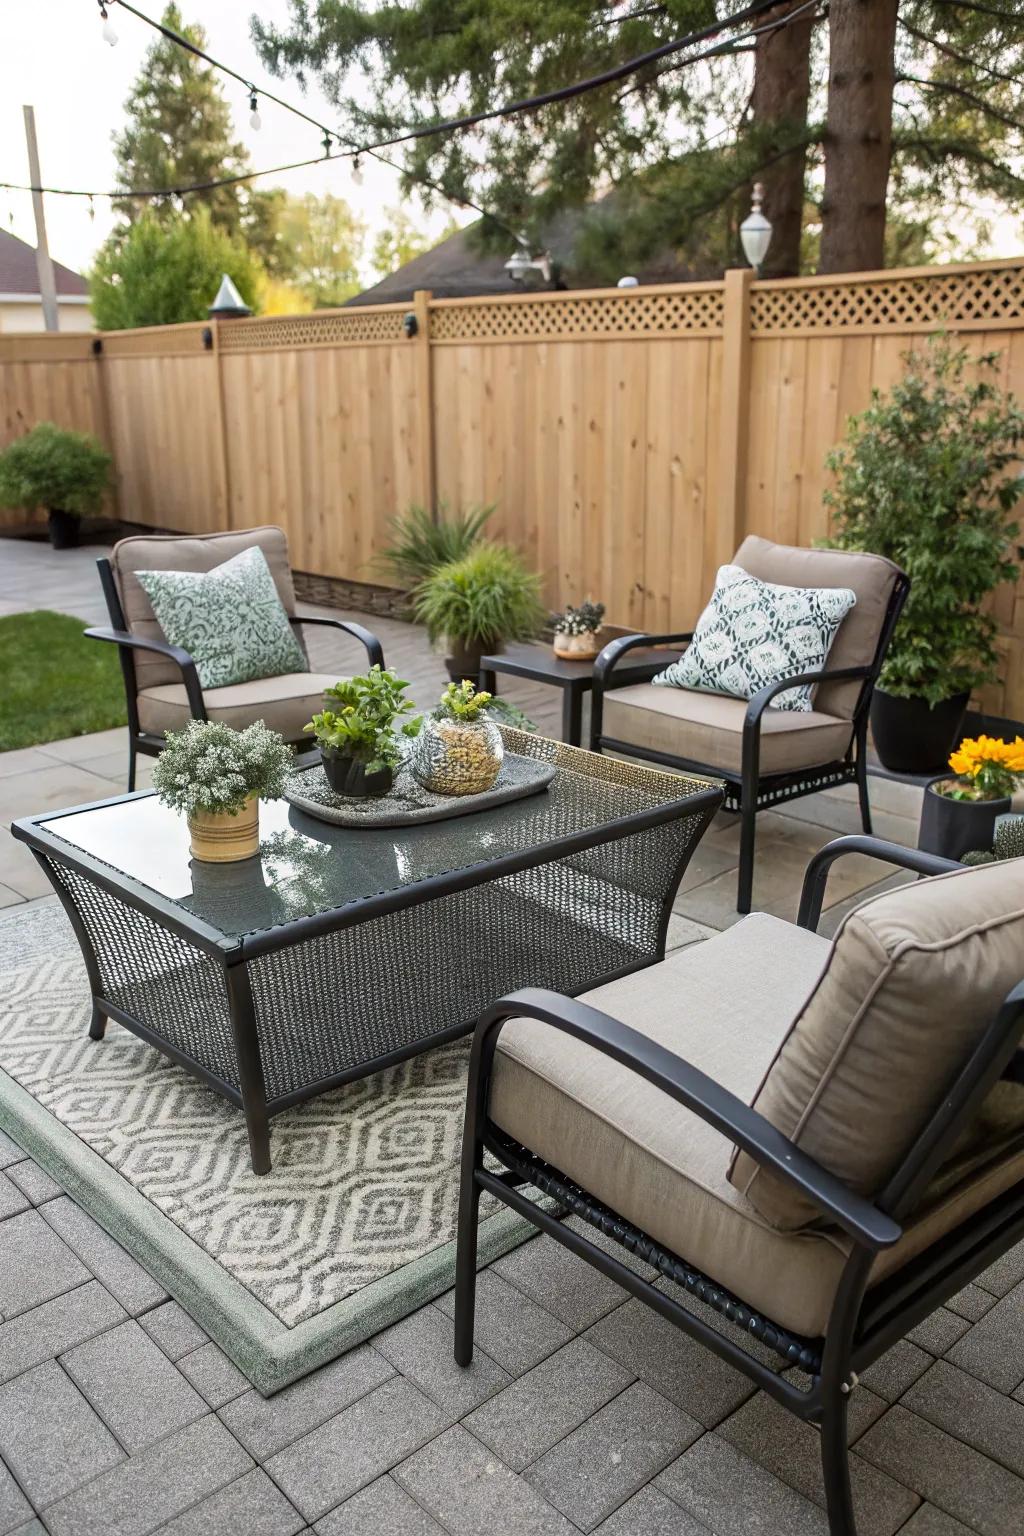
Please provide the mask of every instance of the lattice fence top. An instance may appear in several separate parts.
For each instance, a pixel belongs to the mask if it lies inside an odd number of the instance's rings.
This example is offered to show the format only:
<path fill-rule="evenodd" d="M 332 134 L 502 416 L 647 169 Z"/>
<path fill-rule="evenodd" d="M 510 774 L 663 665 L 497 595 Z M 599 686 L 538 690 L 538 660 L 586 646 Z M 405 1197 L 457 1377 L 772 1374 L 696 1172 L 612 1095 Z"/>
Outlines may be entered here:
<path fill-rule="evenodd" d="M 442 301 L 430 305 L 430 336 L 431 342 L 580 340 L 718 333 L 722 330 L 724 305 L 722 284 L 666 290 L 625 290 L 598 295 L 567 294 L 556 298 L 525 297 L 512 300 Z"/>
<path fill-rule="evenodd" d="M 218 345 L 222 352 L 248 351 L 312 346 L 400 342 L 406 339 L 403 325 L 404 317 L 411 306 L 393 305 L 386 308 L 356 307 L 343 311 L 303 315 L 221 321 L 218 328 Z"/>
<path fill-rule="evenodd" d="M 998 327 L 1010 321 L 1024 319 L 1024 266 L 1018 265 L 883 276 L 874 279 L 854 278 L 825 283 L 754 284 L 751 295 L 751 322 L 754 335 L 797 332 L 893 330 L 902 331 L 926 330 L 941 324 L 972 328 Z"/>

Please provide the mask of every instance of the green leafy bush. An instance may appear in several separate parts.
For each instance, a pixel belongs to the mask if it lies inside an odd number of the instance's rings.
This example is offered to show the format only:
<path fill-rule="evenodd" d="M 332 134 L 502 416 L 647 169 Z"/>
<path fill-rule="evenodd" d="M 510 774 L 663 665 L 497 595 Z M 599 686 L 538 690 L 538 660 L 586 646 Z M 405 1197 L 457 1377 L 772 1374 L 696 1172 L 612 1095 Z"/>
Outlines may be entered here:
<path fill-rule="evenodd" d="M 89 277 L 91 308 L 99 329 L 111 330 L 205 320 L 225 272 L 231 277 L 248 306 L 255 308 L 263 270 L 244 243 L 211 223 L 208 212 L 200 207 L 190 216 L 163 223 L 151 213 L 138 218 L 127 230 L 116 229 L 101 248 Z"/>
<path fill-rule="evenodd" d="M 480 540 L 485 525 L 495 511 L 494 504 L 451 514 L 442 501 L 436 521 L 427 507 L 413 506 L 406 512 L 392 519 L 389 526 L 390 542 L 378 558 L 378 563 L 390 570 L 404 585 L 414 588 L 440 566 L 464 558 Z"/>
<path fill-rule="evenodd" d="M 433 713 L 435 719 L 453 719 L 470 722 L 478 720 L 496 701 L 490 692 L 477 689 L 470 679 L 465 679 L 458 683 L 452 682 L 445 688 Z"/>
<path fill-rule="evenodd" d="M 999 353 L 975 357 L 940 332 L 922 350 L 906 354 L 907 373 L 884 397 L 875 391 L 868 409 L 850 421 L 845 441 L 826 461 L 837 482 L 825 497 L 833 518 L 833 545 L 843 549 L 864 550 L 887 556 L 906 571 L 913 584 L 879 680 L 883 690 L 896 696 L 923 699 L 931 705 L 951 696 L 970 692 L 996 677 L 995 621 L 982 605 L 994 587 L 1017 576 L 1013 554 L 1019 526 L 1009 518 L 1024 491 L 1024 478 L 1016 467 L 1024 442 L 1024 416 L 1013 396 L 998 388 Z"/>
<path fill-rule="evenodd" d="M 504 641 L 532 639 L 547 617 L 540 600 L 540 577 L 529 570 L 520 556 L 509 547 L 486 541 L 475 546 L 466 557 L 438 567 L 415 589 L 413 606 L 415 619 L 425 624 L 432 642 L 446 636 L 453 647 L 487 650 Z"/>
<path fill-rule="evenodd" d="M 11 442 L 0 454 L 0 505 L 13 508 L 43 507 L 79 516 L 98 513 L 109 481 L 111 456 L 92 435 L 60 428 L 51 422 L 40 422 L 28 432 Z"/>
<path fill-rule="evenodd" d="M 386 767 L 396 769 L 401 759 L 401 746 L 395 732 L 396 722 L 416 707 L 403 695 L 409 684 L 392 671 L 375 664 L 368 674 L 341 681 L 325 691 L 325 697 L 333 700 L 336 707 L 323 709 L 305 726 L 305 730 L 314 734 L 319 745 L 366 764 L 367 773 L 373 774 Z M 420 729 L 422 716 L 402 722 L 400 729 L 405 736 L 415 736 Z"/>
<path fill-rule="evenodd" d="M 259 721 L 238 732 L 222 722 L 192 720 L 182 731 L 167 733 L 167 744 L 158 757 L 153 772 L 153 784 L 162 803 L 189 816 L 197 812 L 238 814 L 247 798 L 254 795 L 269 799 L 282 795 L 293 752 L 280 735 Z"/>

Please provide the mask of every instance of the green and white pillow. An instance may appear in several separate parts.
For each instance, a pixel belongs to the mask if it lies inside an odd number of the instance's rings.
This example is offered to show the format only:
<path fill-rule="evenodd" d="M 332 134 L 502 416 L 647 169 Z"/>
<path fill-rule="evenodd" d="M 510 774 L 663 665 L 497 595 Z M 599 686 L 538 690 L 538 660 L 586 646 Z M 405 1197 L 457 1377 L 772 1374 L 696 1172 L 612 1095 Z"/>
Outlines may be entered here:
<path fill-rule="evenodd" d="M 195 659 L 200 685 L 208 690 L 253 680 L 309 670 L 308 662 L 295 636 L 262 550 L 255 545 L 207 572 L 141 571 L 136 573 L 168 642 L 185 649 Z"/>
<path fill-rule="evenodd" d="M 700 617 L 692 641 L 682 657 L 653 679 L 654 684 L 717 693 L 748 699 L 769 684 L 788 676 L 822 670 L 841 621 L 856 603 L 856 594 L 848 588 L 798 588 L 764 582 L 734 564 L 720 567 L 711 601 Z M 781 692 L 770 703 L 781 710 L 810 712 L 812 685 L 804 685 Z"/>

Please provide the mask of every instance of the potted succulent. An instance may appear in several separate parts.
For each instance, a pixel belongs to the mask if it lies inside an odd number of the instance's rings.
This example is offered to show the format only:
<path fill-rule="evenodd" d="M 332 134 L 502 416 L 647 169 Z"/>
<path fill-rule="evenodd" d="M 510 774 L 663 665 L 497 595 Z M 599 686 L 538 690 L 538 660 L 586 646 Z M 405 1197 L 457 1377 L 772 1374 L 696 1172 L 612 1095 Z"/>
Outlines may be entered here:
<path fill-rule="evenodd" d="M 414 618 L 426 625 L 432 643 L 445 639 L 451 653 L 445 658 L 449 676 L 455 682 L 478 677 L 482 655 L 500 649 L 504 641 L 529 639 L 538 633 L 546 617 L 540 599 L 540 577 L 530 571 L 516 551 L 502 544 L 481 541 L 464 558 L 436 567 L 417 587 L 413 595 Z"/>
<path fill-rule="evenodd" d="M 304 727 L 314 735 L 321 752 L 325 776 L 336 794 L 352 797 L 381 796 L 390 790 L 403 753 L 395 725 L 409 738 L 420 730 L 421 718 L 402 720 L 415 706 L 403 694 L 409 682 L 398 678 L 394 672 L 375 664 L 367 674 L 340 681 L 324 692 L 330 704 Z"/>
<path fill-rule="evenodd" d="M 48 510 L 49 538 L 54 549 L 65 549 L 77 545 L 80 517 L 98 512 L 109 481 L 111 456 L 90 434 L 61 429 L 51 422 L 41 422 L 0 451 L 0 506 L 11 508 L 44 507 Z"/>
<path fill-rule="evenodd" d="M 498 777 L 504 754 L 503 737 L 489 713 L 497 702 L 489 692 L 478 690 L 469 679 L 448 684 L 433 712 L 425 718 L 411 758 L 412 772 L 423 786 L 435 793 L 458 796 L 479 793 L 490 788 Z"/>
<path fill-rule="evenodd" d="M 833 543 L 840 548 L 871 551 L 889 557 L 911 577 L 910 592 L 873 695 L 870 720 L 874 742 L 883 765 L 895 771 L 926 774 L 942 767 L 957 740 L 970 693 L 997 676 L 996 623 L 985 604 L 994 587 L 1017 576 L 1017 525 L 1009 518 L 1024 489 L 1019 463 L 1024 447 L 1024 415 L 1013 397 L 998 388 L 999 353 L 975 357 L 940 332 L 922 350 L 905 354 L 906 374 L 884 397 L 875 392 L 868 409 L 850 422 L 845 443 L 825 461 L 837 479 L 825 499 L 832 512 Z"/>
<path fill-rule="evenodd" d="M 982 735 L 976 739 L 965 739 L 948 760 L 956 778 L 940 777 L 926 786 L 919 835 L 919 847 L 948 858 L 959 859 L 970 851 L 990 849 L 993 844 L 996 818 L 1010 811 L 1011 797 L 1024 775 L 1024 739 L 1018 736 L 1012 744 Z"/>
<path fill-rule="evenodd" d="M 606 605 L 585 600 L 579 607 L 567 606 L 564 612 L 555 618 L 553 649 L 556 656 L 569 660 L 592 660 L 597 656 L 602 646 L 602 625 Z"/>
<path fill-rule="evenodd" d="M 970 850 L 960 858 L 964 865 L 977 865 L 1003 861 L 1011 859 L 1024 858 L 1024 816 L 1011 816 L 1006 817 L 996 826 L 991 849 Z"/>
<path fill-rule="evenodd" d="M 280 797 L 293 754 L 280 735 L 259 721 L 239 732 L 221 722 L 192 720 L 181 732 L 168 732 L 167 741 L 154 766 L 153 783 L 161 802 L 186 816 L 191 836 L 191 852 L 195 859 L 207 862 L 231 862 L 255 856 L 259 850 L 258 799 Z"/>

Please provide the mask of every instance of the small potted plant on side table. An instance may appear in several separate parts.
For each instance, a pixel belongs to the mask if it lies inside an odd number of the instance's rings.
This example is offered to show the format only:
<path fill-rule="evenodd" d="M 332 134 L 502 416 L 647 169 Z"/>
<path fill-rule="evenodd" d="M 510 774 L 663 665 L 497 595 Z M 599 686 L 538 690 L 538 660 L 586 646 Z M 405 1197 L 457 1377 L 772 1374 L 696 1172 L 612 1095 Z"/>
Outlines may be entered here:
<path fill-rule="evenodd" d="M 182 731 L 168 733 L 167 742 L 154 767 L 153 783 L 161 802 L 186 816 L 191 836 L 192 857 L 203 862 L 231 862 L 251 857 L 259 853 L 259 799 L 280 797 L 293 754 L 280 735 L 258 721 L 240 732 L 221 722 L 192 720 Z"/>
<path fill-rule="evenodd" d="M 81 516 L 98 513 L 110 477 L 111 455 L 89 434 L 61 429 L 51 422 L 40 422 L 24 435 L 13 440 L 0 454 L 0 506 L 11 508 L 46 507 L 51 545 L 60 550 L 77 546 Z"/>
<path fill-rule="evenodd" d="M 602 625 L 606 605 L 585 600 L 579 607 L 568 606 L 555 620 L 553 648 L 554 654 L 562 659 L 583 661 L 592 660 L 598 655 L 602 647 Z"/>
<path fill-rule="evenodd" d="M 1024 739 L 1017 737 L 1013 744 L 984 736 L 967 740 L 950 756 L 949 763 L 957 778 L 940 777 L 926 786 L 919 836 L 919 848 L 948 858 L 959 859 L 967 852 L 992 848 L 996 818 L 1010 811 L 1011 797 L 1024 775 Z"/>
<path fill-rule="evenodd" d="M 504 753 L 504 739 L 488 712 L 496 702 L 488 692 L 478 690 L 470 680 L 449 684 L 434 711 L 426 717 L 413 753 L 412 766 L 415 776 L 423 786 L 434 793 L 459 796 L 483 792 L 493 785 L 500 771 Z"/>
<path fill-rule="evenodd" d="M 451 652 L 445 659 L 449 675 L 453 682 L 478 678 L 482 655 L 499 650 L 505 641 L 533 639 L 544 623 L 545 613 L 539 597 L 540 577 L 530 571 L 515 550 L 497 543 L 480 542 L 463 558 L 435 568 L 415 589 L 413 607 L 416 620 L 426 625 L 432 644 L 445 638 Z"/>
<path fill-rule="evenodd" d="M 398 678 L 393 671 L 374 665 L 367 674 L 340 681 L 325 691 L 324 699 L 332 702 L 304 727 L 314 735 L 320 749 L 325 775 L 335 794 L 360 798 L 385 795 L 390 790 L 403 753 L 395 724 L 415 707 L 403 694 L 409 682 Z M 403 721 L 399 730 L 407 737 L 415 736 L 420 729 L 421 717 Z"/>

